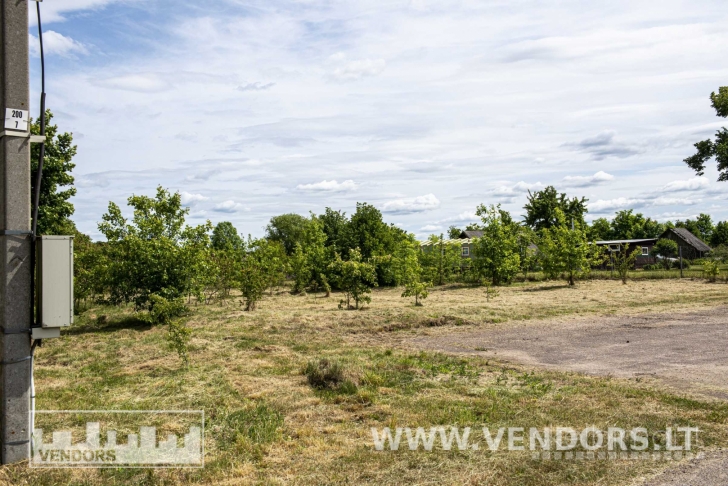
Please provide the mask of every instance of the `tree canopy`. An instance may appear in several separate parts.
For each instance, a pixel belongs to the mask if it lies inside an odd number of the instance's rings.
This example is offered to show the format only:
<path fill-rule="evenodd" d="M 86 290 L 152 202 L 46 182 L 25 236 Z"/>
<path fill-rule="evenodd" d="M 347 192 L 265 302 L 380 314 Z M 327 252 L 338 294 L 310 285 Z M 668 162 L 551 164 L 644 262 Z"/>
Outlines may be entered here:
<path fill-rule="evenodd" d="M 39 202 L 37 232 L 41 235 L 67 235 L 76 233 L 75 226 L 70 218 L 74 212 L 74 205 L 68 200 L 76 194 L 76 189 L 73 185 L 74 177 L 70 174 L 76 165 L 71 161 L 77 152 L 77 147 L 73 143 L 73 137 L 71 133 L 59 133 L 57 125 L 51 123 L 53 112 L 46 110 L 46 134 L 43 173 Z M 40 144 L 31 144 L 31 197 L 34 197 L 40 150 Z M 31 134 L 40 135 L 40 119 L 32 120 L 30 127 Z"/>
<path fill-rule="evenodd" d="M 526 224 L 536 231 L 539 231 L 545 228 L 550 228 L 558 224 L 557 217 L 557 210 L 561 211 L 566 221 L 570 224 L 573 219 L 577 223 L 584 223 L 584 216 L 588 211 L 586 204 L 588 200 L 583 197 L 580 199 L 576 197 L 569 199 L 565 193 L 559 194 L 553 186 L 548 186 L 544 190 L 533 193 L 529 192 L 527 204 L 524 207 L 526 214 L 524 218 Z"/>
<path fill-rule="evenodd" d="M 728 181 L 728 130 L 724 127 L 716 132 L 715 140 L 708 139 L 696 143 L 694 146 L 698 152 L 683 161 L 699 175 L 704 175 L 705 168 L 706 164 L 711 158 L 715 157 L 719 174 L 718 181 Z M 710 98 L 712 106 L 716 111 L 718 117 L 728 118 L 728 87 L 720 87 L 718 93 L 712 92 Z"/>

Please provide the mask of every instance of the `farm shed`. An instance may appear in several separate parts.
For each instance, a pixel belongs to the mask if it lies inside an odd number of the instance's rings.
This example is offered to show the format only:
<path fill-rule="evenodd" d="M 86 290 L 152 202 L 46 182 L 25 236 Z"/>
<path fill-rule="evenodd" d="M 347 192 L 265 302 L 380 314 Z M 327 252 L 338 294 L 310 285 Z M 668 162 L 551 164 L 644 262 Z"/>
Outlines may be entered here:
<path fill-rule="evenodd" d="M 610 253 L 620 252 L 626 245 L 628 253 L 632 253 L 636 249 L 640 250 L 635 262 L 635 268 L 642 268 L 647 265 L 656 263 L 656 258 L 650 255 L 653 247 L 658 240 L 656 237 L 649 239 L 635 239 L 613 240 L 597 241 L 595 245 L 606 247 Z M 611 257 L 606 262 L 602 264 L 602 268 L 611 268 Z"/>
<path fill-rule="evenodd" d="M 661 240 L 663 238 L 674 240 L 682 250 L 683 258 L 690 259 L 702 258 L 707 253 L 711 251 L 711 248 L 691 232 L 685 228 L 669 228 L 660 236 Z"/>

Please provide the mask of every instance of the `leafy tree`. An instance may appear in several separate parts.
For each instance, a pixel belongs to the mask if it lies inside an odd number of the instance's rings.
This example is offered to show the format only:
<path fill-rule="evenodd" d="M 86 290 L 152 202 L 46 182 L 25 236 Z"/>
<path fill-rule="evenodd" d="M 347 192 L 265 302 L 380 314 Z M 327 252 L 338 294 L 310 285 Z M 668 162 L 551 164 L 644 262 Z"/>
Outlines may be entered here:
<path fill-rule="evenodd" d="M 639 239 L 658 238 L 665 230 L 667 226 L 649 218 L 645 218 L 643 214 L 639 213 L 634 213 L 632 209 L 626 210 L 618 211 L 611 223 L 610 239 L 618 240 L 625 239 Z"/>
<path fill-rule="evenodd" d="M 397 285 L 404 285 L 405 289 L 402 294 L 402 297 L 415 297 L 415 306 L 422 306 L 420 300 L 428 297 L 428 287 L 432 285 L 428 282 L 421 282 L 422 269 L 418 257 L 418 250 L 414 242 L 410 241 L 400 245 L 393 259 L 393 263 Z"/>
<path fill-rule="evenodd" d="M 351 308 L 359 309 L 360 303 L 370 303 L 372 298 L 368 295 L 373 287 L 377 286 L 376 271 L 374 265 L 362 261 L 362 256 L 358 248 L 350 249 L 349 260 L 345 261 L 337 254 L 335 261 L 330 264 L 330 269 L 333 275 L 333 279 L 337 285 L 345 294 L 345 299 L 341 300 L 339 304 L 339 308 L 353 309 Z M 351 305 L 352 298 L 356 304 L 353 308 Z"/>
<path fill-rule="evenodd" d="M 391 240 L 388 226 L 383 220 L 381 212 L 373 206 L 366 203 L 357 203 L 356 207 L 356 211 L 351 217 L 349 224 L 349 228 L 350 238 L 349 242 L 350 248 L 359 248 L 362 257 L 365 261 L 375 256 L 388 254 L 387 250 L 391 248 Z"/>
<path fill-rule="evenodd" d="M 591 267 L 601 264 L 604 260 L 602 248 L 588 242 L 585 224 L 575 221 L 572 230 L 571 221 L 567 222 L 564 213 L 557 207 L 556 212 L 556 224 L 550 228 L 546 228 L 541 231 L 538 244 L 540 261 L 544 271 L 550 278 L 555 278 L 561 274 L 565 274 L 570 287 L 574 285 L 576 279 L 590 273 Z"/>
<path fill-rule="evenodd" d="M 628 274 L 630 270 L 634 269 L 636 260 L 641 253 L 640 248 L 636 248 L 631 252 L 629 252 L 629 245 L 623 245 L 620 251 L 613 254 L 614 267 L 617 271 L 623 284 L 627 283 Z"/>
<path fill-rule="evenodd" d="M 91 298 L 91 299 L 104 294 L 104 274 L 107 263 L 104 257 L 103 246 L 106 243 L 100 242 L 93 242 L 89 236 L 76 231 L 73 244 L 74 254 L 74 307 L 77 311 L 81 309 L 81 302 Z"/>
<path fill-rule="evenodd" d="M 333 255 L 338 253 L 344 259 L 348 258 L 348 251 L 350 247 L 350 238 L 348 225 L 349 221 L 346 215 L 343 211 L 335 211 L 327 207 L 323 215 L 319 215 L 319 219 L 323 225 L 323 230 L 326 236 L 325 246 L 328 248 L 331 255 L 331 259 L 333 259 Z"/>
<path fill-rule="evenodd" d="M 712 260 L 706 260 L 703 265 L 704 269 L 704 273 L 710 282 L 715 282 L 719 274 L 720 274 L 718 261 Z"/>
<path fill-rule="evenodd" d="M 448 235 L 449 239 L 458 239 L 462 233 L 461 229 L 453 225 L 451 225 L 448 229 Z"/>
<path fill-rule="evenodd" d="M 710 257 L 718 261 L 723 262 L 728 262 L 728 245 L 721 245 L 714 248 L 710 253 Z"/>
<path fill-rule="evenodd" d="M 520 271 L 524 274 L 524 279 L 528 279 L 528 272 L 535 270 L 538 263 L 538 252 L 535 246 L 537 239 L 537 235 L 530 227 L 518 225 L 518 240 L 520 263 Z"/>
<path fill-rule="evenodd" d="M 328 257 L 326 247 L 326 235 L 324 231 L 324 223 L 320 218 L 312 214 L 309 223 L 304 230 L 300 241 L 296 244 L 296 248 L 291 258 L 291 266 L 294 278 L 294 293 L 302 292 L 309 286 L 324 290 L 328 296 L 331 289 L 328 276 Z"/>
<path fill-rule="evenodd" d="M 677 243 L 675 241 L 665 238 L 663 238 L 658 240 L 651 250 L 651 255 L 662 259 L 662 263 L 666 270 L 671 268 L 672 264 L 670 259 L 677 257 L 679 250 Z"/>
<path fill-rule="evenodd" d="M 718 222 L 715 227 L 710 240 L 711 247 L 717 247 L 723 245 L 728 246 L 728 221 L 724 221 L 722 222 Z"/>
<path fill-rule="evenodd" d="M 244 244 L 243 240 L 231 222 L 224 221 L 217 224 L 214 228 L 212 234 L 211 242 L 213 250 L 236 251 L 242 251 Z"/>
<path fill-rule="evenodd" d="M 518 224 L 514 222 L 508 212 L 500 209 L 500 205 L 487 207 L 481 204 L 475 212 L 482 220 L 483 236 L 476 239 L 474 251 L 474 265 L 481 276 L 490 279 L 495 286 L 510 282 L 520 269 L 520 252 L 519 229 Z"/>
<path fill-rule="evenodd" d="M 694 145 L 698 152 L 683 161 L 698 174 L 703 176 L 706 162 L 715 156 L 719 176 L 718 181 L 728 181 L 728 130 L 724 126 L 716 133 L 715 142 L 710 139 L 698 142 Z M 716 111 L 717 116 L 725 118 L 728 117 L 728 87 L 720 87 L 718 93 L 713 92 L 710 96 L 712 106 Z"/>
<path fill-rule="evenodd" d="M 285 249 L 281 242 L 264 239 L 253 239 L 249 237 L 246 246 L 246 250 L 241 265 L 239 279 L 242 294 L 245 300 L 245 311 L 254 311 L 268 288 L 279 283 L 285 271 Z"/>
<path fill-rule="evenodd" d="M 197 255 L 185 245 L 204 246 L 198 239 L 211 230 L 211 223 L 193 228 L 185 228 L 185 217 L 189 210 L 182 207 L 179 193 L 171 194 L 160 186 L 155 197 L 139 196 L 128 197 L 128 204 L 133 210 L 133 216 L 130 221 L 124 217 L 119 206 L 111 202 L 98 227 L 107 240 L 102 248 L 106 267 L 104 273 L 104 285 L 111 303 L 134 302 L 137 308 L 149 307 L 151 294 L 155 294 L 168 300 L 175 300 L 188 292 L 194 280 L 191 275 L 196 269 L 189 260 Z"/>
<path fill-rule="evenodd" d="M 714 229 L 711 216 L 701 213 L 696 220 L 688 219 L 684 221 L 677 221 L 674 226 L 686 229 L 705 242 L 710 242 L 711 240 Z"/>
<path fill-rule="evenodd" d="M 282 243 L 285 249 L 287 255 L 292 255 L 295 250 L 295 246 L 302 236 L 306 226 L 309 222 L 306 217 L 296 214 L 290 213 L 272 217 L 266 228 L 266 238 L 271 241 Z"/>
<path fill-rule="evenodd" d="M 588 236 L 591 241 L 603 241 L 616 239 L 612 237 L 612 227 L 610 221 L 605 218 L 596 218 L 588 228 Z"/>
<path fill-rule="evenodd" d="M 75 195 L 74 179 L 71 173 L 75 166 L 72 160 L 77 152 L 77 147 L 73 143 L 73 137 L 71 133 L 59 133 L 57 125 L 50 124 L 53 117 L 52 111 L 46 110 L 46 133 L 44 163 L 39 203 L 37 231 L 39 235 L 71 235 L 75 233 L 75 226 L 70 219 L 74 212 L 74 205 L 68 200 Z M 40 144 L 31 144 L 31 197 L 34 197 L 40 150 Z M 30 128 L 31 134 L 40 135 L 40 119 L 31 120 Z"/>
<path fill-rule="evenodd" d="M 423 246 L 419 255 L 423 276 L 426 281 L 432 282 L 437 285 L 443 285 L 447 282 L 452 280 L 460 269 L 463 263 L 461 244 L 445 243 L 444 234 L 439 236 L 431 235 L 428 240 L 429 245 Z"/>
<path fill-rule="evenodd" d="M 544 190 L 533 193 L 529 191 L 528 202 L 523 209 L 526 209 L 525 223 L 536 231 L 546 228 L 550 228 L 557 224 L 557 209 L 562 212 L 566 221 L 570 223 L 572 219 L 577 223 L 584 224 L 584 216 L 588 211 L 586 204 L 588 200 L 582 197 L 581 199 L 577 198 L 569 199 L 565 193 L 559 194 L 553 186 L 548 186 Z"/>

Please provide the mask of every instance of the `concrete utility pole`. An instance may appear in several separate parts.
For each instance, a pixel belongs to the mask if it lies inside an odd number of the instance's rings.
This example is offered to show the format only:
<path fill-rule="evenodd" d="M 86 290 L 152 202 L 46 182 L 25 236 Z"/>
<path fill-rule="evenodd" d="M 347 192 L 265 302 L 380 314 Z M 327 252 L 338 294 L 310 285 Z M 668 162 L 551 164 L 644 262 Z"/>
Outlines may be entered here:
<path fill-rule="evenodd" d="M 0 276 L 0 357 L 0 440 L 0 459 L 3 465 L 29 459 L 30 445 L 29 440 L 30 338 L 31 308 L 30 161 L 30 138 L 5 135 L 0 140 L 0 245 L 2 249 Z M 2 30 L 2 52 L 0 60 L 0 110 L 4 113 L 6 108 L 29 111 L 29 67 L 28 0 L 2 0 L 0 11 Z"/>

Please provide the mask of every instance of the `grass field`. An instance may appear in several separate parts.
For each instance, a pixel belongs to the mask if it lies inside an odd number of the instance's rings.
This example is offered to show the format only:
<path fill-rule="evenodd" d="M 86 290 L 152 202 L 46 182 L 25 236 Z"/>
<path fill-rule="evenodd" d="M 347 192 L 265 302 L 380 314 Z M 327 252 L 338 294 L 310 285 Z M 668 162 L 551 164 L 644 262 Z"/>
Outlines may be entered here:
<path fill-rule="evenodd" d="M 555 372 L 536 371 L 474 357 L 466 358 L 409 350 L 403 343 L 406 337 L 463 326 L 508 325 L 510 321 L 568 315 L 653 312 L 718 305 L 728 303 L 728 285 L 697 280 L 644 280 L 627 284 L 602 279 L 583 282 L 573 288 L 555 282 L 519 284 L 499 289 L 499 295 L 488 302 L 483 288 L 452 286 L 434 289 L 423 307 L 415 307 L 394 288 L 374 291 L 371 305 L 362 311 L 337 310 L 339 296 L 293 296 L 282 290 L 265 297 L 256 312 L 244 312 L 236 298 L 225 304 L 194 307 L 188 322 L 193 331 L 188 368 L 166 345 L 164 327 L 152 327 L 137 318 L 130 308 L 91 307 L 61 339 L 49 340 L 36 354 L 37 409 L 122 409 L 127 410 L 204 409 L 206 414 L 206 468 L 199 470 L 79 469 L 31 470 L 24 464 L 0 468 L 0 481 L 6 484 L 120 485 L 235 484 L 487 484 L 491 485 L 626 484 L 632 478 L 664 468 L 665 464 L 640 461 L 539 462 L 522 452 L 450 451 L 374 451 L 370 427 L 458 425 L 540 427 L 558 425 L 663 429 L 667 426 L 693 425 L 701 428 L 701 448 L 728 447 L 728 404 L 678 396 L 630 381 Z M 322 359 L 342 364 L 344 385 L 331 390 L 312 389 L 301 370 Z"/>

